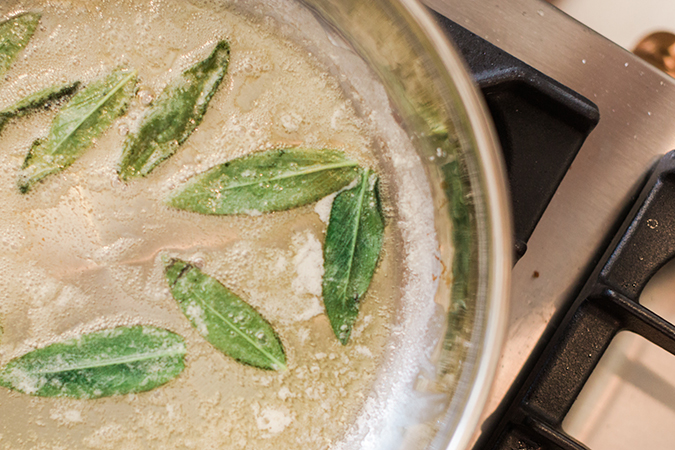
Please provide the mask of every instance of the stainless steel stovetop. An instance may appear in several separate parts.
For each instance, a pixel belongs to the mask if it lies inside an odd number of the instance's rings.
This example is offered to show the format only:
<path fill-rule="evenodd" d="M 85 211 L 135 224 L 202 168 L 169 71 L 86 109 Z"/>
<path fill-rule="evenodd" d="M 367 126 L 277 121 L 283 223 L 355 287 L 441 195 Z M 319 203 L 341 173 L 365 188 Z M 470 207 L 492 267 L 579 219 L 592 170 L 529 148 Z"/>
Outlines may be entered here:
<path fill-rule="evenodd" d="M 635 195 L 646 172 L 660 156 L 675 148 L 675 80 L 650 66 L 627 51 L 599 35 L 542 0 L 423 0 L 428 6 L 594 102 L 600 109 L 600 121 L 581 149 L 530 239 L 526 255 L 514 266 L 509 327 L 497 374 L 483 419 L 487 421 L 499 405 L 556 313 L 577 291 L 609 229 L 616 221 L 629 199 Z"/>

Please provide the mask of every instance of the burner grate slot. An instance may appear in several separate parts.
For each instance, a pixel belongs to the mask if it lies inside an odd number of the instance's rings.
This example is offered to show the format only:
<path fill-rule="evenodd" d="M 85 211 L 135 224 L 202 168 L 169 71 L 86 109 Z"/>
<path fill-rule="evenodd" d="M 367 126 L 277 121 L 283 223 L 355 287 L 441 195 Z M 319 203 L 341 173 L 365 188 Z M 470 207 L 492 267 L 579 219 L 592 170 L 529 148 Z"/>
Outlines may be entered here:
<path fill-rule="evenodd" d="M 675 421 L 675 387 L 672 375 L 675 371 L 675 357 L 638 335 L 627 331 L 617 335 L 594 371 L 563 423 L 563 430 L 594 450 L 641 449 L 672 449 L 675 432 L 672 425 Z"/>

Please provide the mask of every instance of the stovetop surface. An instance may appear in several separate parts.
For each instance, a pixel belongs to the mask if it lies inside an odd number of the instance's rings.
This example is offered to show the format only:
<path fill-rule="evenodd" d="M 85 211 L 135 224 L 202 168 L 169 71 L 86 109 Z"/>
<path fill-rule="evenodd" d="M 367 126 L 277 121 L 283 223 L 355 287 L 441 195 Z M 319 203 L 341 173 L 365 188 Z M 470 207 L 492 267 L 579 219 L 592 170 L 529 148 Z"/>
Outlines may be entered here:
<path fill-rule="evenodd" d="M 550 331 L 551 320 L 576 294 L 607 242 L 608 234 L 638 191 L 648 171 L 658 158 L 675 147 L 675 80 L 648 65 L 630 53 L 543 1 L 533 0 L 424 0 L 425 4 L 528 64 L 593 101 L 600 108 L 600 122 L 584 144 L 528 242 L 528 251 L 514 268 L 508 331 L 498 370 L 484 417 L 488 418 L 500 404 L 542 336 Z"/>

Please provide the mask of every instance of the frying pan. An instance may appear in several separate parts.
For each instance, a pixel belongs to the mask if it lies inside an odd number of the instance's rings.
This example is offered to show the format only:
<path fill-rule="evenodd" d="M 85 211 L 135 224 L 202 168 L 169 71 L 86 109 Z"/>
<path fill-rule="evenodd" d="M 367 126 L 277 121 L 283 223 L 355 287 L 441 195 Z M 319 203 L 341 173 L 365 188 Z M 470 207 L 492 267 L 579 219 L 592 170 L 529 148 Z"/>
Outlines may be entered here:
<path fill-rule="evenodd" d="M 288 0 L 235 1 L 229 6 L 256 21 L 272 20 L 279 34 L 311 53 L 334 77 L 358 114 L 380 131 L 373 146 L 390 149 L 388 157 L 381 161 L 401 183 L 390 189 L 408 223 L 419 222 L 417 228 L 433 239 L 434 247 L 423 246 L 414 231 L 403 231 L 408 268 L 404 279 L 391 281 L 406 287 L 376 380 L 368 392 L 354 422 L 347 426 L 342 440 L 331 448 L 393 449 L 424 448 L 465 449 L 484 405 L 496 365 L 505 324 L 511 262 L 511 226 L 505 178 L 495 138 L 486 109 L 459 56 L 421 6 L 413 0 L 301 0 L 295 3 Z M 419 293 L 421 299 L 431 291 L 428 304 L 407 301 Z M 418 182 L 403 182 L 412 177 Z"/>

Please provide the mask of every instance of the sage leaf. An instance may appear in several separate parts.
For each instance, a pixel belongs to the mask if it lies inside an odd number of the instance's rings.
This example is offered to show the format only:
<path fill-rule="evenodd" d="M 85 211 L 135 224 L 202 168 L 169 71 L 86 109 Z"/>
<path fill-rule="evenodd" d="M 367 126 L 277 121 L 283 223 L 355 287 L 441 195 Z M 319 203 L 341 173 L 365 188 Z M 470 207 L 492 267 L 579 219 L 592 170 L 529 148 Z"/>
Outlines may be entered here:
<path fill-rule="evenodd" d="M 94 140 L 110 127 L 115 120 L 125 113 L 135 89 L 137 78 L 137 72 L 122 68 L 95 82 L 83 89 L 71 99 L 55 117 L 47 138 L 36 141 L 28 152 L 19 176 L 18 187 L 22 193 L 28 192 L 35 183 L 54 173 L 60 172 L 69 166 L 91 146 Z"/>
<path fill-rule="evenodd" d="M 0 77 L 3 77 L 18 54 L 25 48 L 35 32 L 40 19 L 41 15 L 36 13 L 27 12 L 15 16 L 1 23 L 0 24 Z"/>
<path fill-rule="evenodd" d="M 11 361 L 0 371 L 0 385 L 30 395 L 48 397 L 95 398 L 146 391 L 166 383 L 176 377 L 184 369 L 185 343 L 182 337 L 166 330 L 150 326 L 133 326 L 116 328 L 87 334 L 35 350 Z"/>
<path fill-rule="evenodd" d="M 324 275 L 322 285 L 322 294 L 327 314 L 336 337 L 343 345 L 347 344 L 354 323 L 358 314 L 360 300 L 367 290 L 374 274 L 381 249 L 383 240 L 384 222 L 380 204 L 378 188 L 378 175 L 366 169 L 361 176 L 358 185 L 337 195 L 332 205 L 324 248 Z"/>
<path fill-rule="evenodd" d="M 206 214 L 226 215 L 231 214 L 253 214 L 290 209 L 316 201 L 346 186 L 358 176 L 358 163 L 345 158 L 342 153 L 334 150 L 316 150 L 292 148 L 257 153 L 224 163 L 196 176 L 167 200 L 167 204 L 176 208 Z"/>
<path fill-rule="evenodd" d="M 227 41 L 220 41 L 208 57 L 185 71 L 165 88 L 144 116 L 138 131 L 128 137 L 125 143 L 118 175 L 124 180 L 147 175 L 160 163 L 174 154 L 180 145 L 184 143 L 201 122 L 210 101 L 226 74 L 229 62 L 230 49 Z"/>
<path fill-rule="evenodd" d="M 286 370 L 286 357 L 281 341 L 269 323 L 254 309 L 217 280 L 203 273 L 200 269 L 189 263 L 178 259 L 171 259 L 165 262 L 165 273 L 172 295 L 179 304 L 183 312 L 200 335 L 213 345 L 216 349 L 242 363 L 266 370 Z"/>
<path fill-rule="evenodd" d="M 51 86 L 29 95 L 20 100 L 16 103 L 0 111 L 0 132 L 11 118 L 23 116 L 34 110 L 47 105 L 52 102 L 75 93 L 81 82 L 74 82 L 60 85 Z"/>

